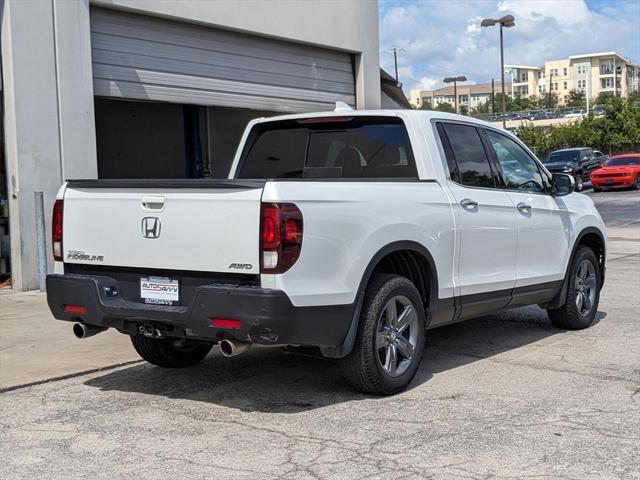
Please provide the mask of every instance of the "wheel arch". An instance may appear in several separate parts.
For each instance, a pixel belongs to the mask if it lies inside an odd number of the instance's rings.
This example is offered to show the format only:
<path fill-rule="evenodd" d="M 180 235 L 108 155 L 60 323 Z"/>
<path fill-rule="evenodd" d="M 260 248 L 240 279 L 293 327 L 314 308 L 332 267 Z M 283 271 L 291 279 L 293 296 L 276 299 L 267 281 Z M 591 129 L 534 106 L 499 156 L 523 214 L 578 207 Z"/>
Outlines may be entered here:
<path fill-rule="evenodd" d="M 427 311 L 427 327 L 430 320 L 430 305 L 438 301 L 438 276 L 435 262 L 432 255 L 426 247 L 416 241 L 396 241 L 386 245 L 378 250 L 372 257 L 364 271 L 359 284 L 356 296 L 354 313 L 349 330 L 342 345 L 335 347 L 322 347 L 323 356 L 334 358 L 340 358 L 349 354 L 353 348 L 360 318 L 360 313 L 366 288 L 375 273 L 394 273 L 406 277 L 414 283 L 420 294 Z"/>
<path fill-rule="evenodd" d="M 600 277 L 600 287 L 602 288 L 605 279 L 606 257 L 606 242 L 604 233 L 596 227 L 591 226 L 583 229 L 577 236 L 572 248 L 566 268 L 563 282 L 561 290 L 555 298 L 549 302 L 541 306 L 544 308 L 556 309 L 561 307 L 564 303 L 566 299 L 566 292 L 568 287 L 569 273 L 573 260 L 577 251 L 580 246 L 586 246 L 592 249 L 598 260 Z"/>

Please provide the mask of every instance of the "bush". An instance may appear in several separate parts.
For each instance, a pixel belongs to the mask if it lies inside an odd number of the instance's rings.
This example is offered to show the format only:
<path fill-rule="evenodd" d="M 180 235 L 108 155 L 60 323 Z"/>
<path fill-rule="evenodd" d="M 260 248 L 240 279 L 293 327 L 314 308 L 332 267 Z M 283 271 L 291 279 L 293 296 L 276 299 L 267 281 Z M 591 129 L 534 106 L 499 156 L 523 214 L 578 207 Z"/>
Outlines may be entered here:
<path fill-rule="evenodd" d="M 640 108 L 636 95 L 626 99 L 616 97 L 604 98 L 605 115 L 601 117 L 596 117 L 591 114 L 582 121 L 563 125 L 553 126 L 546 131 L 541 127 L 535 127 L 530 124 L 519 129 L 518 134 L 519 138 L 540 157 L 546 156 L 550 151 L 563 148 L 586 146 L 611 154 L 624 153 L 632 151 L 640 151 Z"/>

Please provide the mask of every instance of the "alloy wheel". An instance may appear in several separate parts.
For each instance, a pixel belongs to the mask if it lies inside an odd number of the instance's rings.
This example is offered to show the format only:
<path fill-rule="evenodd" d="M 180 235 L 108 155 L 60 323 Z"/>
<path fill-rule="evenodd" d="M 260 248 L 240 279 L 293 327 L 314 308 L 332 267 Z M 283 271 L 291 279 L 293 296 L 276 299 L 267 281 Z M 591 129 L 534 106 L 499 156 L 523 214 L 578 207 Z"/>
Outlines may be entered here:
<path fill-rule="evenodd" d="M 579 314 L 584 317 L 590 312 L 594 305 L 595 301 L 597 284 L 595 268 L 591 261 L 586 259 L 581 262 L 576 271 L 574 293 L 575 291 L 575 303 Z"/>
<path fill-rule="evenodd" d="M 401 294 L 391 298 L 386 304 L 378 320 L 378 325 L 375 342 L 377 358 L 381 367 L 389 376 L 396 377 L 402 375 L 412 363 L 418 339 L 418 318 L 413 305 L 409 299 Z"/>

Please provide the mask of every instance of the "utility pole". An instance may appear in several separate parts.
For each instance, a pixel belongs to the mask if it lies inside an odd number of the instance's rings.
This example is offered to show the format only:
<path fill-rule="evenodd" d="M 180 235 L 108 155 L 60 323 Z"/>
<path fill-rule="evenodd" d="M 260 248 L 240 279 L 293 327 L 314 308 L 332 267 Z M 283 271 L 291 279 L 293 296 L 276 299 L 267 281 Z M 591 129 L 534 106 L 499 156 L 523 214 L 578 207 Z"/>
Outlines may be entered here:
<path fill-rule="evenodd" d="M 495 87 L 494 80 L 492 77 L 492 83 L 491 81 L 492 87 L 492 92 L 491 96 L 492 106 L 492 114 L 495 114 Z"/>
<path fill-rule="evenodd" d="M 394 60 L 395 71 L 395 75 L 396 83 L 398 83 L 399 79 L 398 73 L 397 56 L 397 50 L 394 46 L 393 50 Z"/>
<path fill-rule="evenodd" d="M 399 49 L 394 46 L 389 49 L 384 51 L 384 53 L 386 53 L 393 54 L 394 58 L 395 77 L 396 83 L 399 83 L 398 65 L 397 58 L 397 54 L 405 51 L 401 48 Z"/>
<path fill-rule="evenodd" d="M 590 94 L 589 90 L 590 88 L 590 84 L 591 68 L 591 64 L 589 64 L 589 67 L 587 71 L 585 90 L 586 90 L 585 94 L 586 100 L 586 113 L 587 117 L 589 115 L 590 99 Z"/>

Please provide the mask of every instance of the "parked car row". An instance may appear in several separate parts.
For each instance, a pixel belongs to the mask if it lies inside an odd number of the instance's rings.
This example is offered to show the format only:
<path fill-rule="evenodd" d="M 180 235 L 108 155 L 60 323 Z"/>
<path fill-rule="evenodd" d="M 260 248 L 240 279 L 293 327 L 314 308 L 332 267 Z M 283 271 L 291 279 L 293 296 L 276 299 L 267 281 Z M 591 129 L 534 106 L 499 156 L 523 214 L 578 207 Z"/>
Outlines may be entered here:
<path fill-rule="evenodd" d="M 539 109 L 516 112 L 509 112 L 505 114 L 494 114 L 487 117 L 487 121 L 492 122 L 502 121 L 503 117 L 506 121 L 521 120 L 533 121 L 537 120 L 561 118 L 583 118 L 587 116 L 587 109 L 579 107 L 571 107 L 559 109 Z M 596 105 L 589 111 L 596 116 L 600 116 L 604 114 L 604 107 L 601 105 Z"/>
<path fill-rule="evenodd" d="M 597 193 L 605 188 L 617 188 L 632 187 L 640 190 L 640 154 L 623 154 L 610 157 L 597 150 L 586 147 L 578 147 L 558 150 L 550 152 L 543 162 L 546 168 L 553 173 L 562 173 L 572 175 L 575 181 L 575 191 L 582 191 L 586 182 L 590 182 Z"/>

